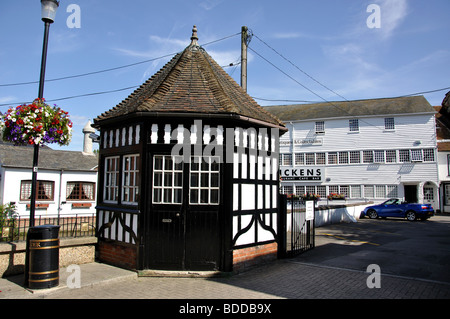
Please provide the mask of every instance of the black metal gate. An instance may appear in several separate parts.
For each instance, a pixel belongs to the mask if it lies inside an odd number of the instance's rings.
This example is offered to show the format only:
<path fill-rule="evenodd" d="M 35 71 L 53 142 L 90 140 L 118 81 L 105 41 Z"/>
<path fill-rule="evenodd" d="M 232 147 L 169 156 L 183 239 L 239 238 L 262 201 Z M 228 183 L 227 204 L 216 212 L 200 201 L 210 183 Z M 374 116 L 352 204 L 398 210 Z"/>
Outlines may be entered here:
<path fill-rule="evenodd" d="M 287 198 L 287 195 L 280 195 L 280 199 L 279 242 L 279 257 L 291 257 L 314 248 L 315 244 L 314 205 L 314 201 L 305 201 L 301 198 L 293 197 Z"/>

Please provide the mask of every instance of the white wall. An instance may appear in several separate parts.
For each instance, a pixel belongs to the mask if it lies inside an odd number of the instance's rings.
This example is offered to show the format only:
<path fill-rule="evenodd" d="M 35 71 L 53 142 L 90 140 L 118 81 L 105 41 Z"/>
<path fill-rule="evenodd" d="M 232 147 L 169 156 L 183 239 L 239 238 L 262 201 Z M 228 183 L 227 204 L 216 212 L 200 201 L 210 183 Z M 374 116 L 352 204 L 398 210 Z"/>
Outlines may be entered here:
<path fill-rule="evenodd" d="M 97 171 L 86 172 L 46 170 L 40 169 L 37 175 L 38 180 L 54 181 L 54 200 L 50 201 L 36 201 L 36 204 L 41 203 L 49 204 L 48 208 L 36 208 L 35 216 L 50 216 L 48 215 L 56 216 L 60 208 L 60 215 L 89 214 L 95 214 L 95 205 L 96 193 L 94 201 L 66 201 L 66 185 L 68 181 L 83 181 L 95 183 L 95 193 L 97 190 Z M 17 211 L 21 217 L 29 217 L 30 211 L 27 207 L 28 201 L 20 201 L 20 189 L 22 180 L 31 180 L 32 176 L 31 169 L 26 169 L 8 168 L 3 171 L 1 183 L 3 187 L 1 190 L 2 194 L 2 203 L 16 202 Z M 72 208 L 72 203 L 81 203 L 91 203 L 91 207 L 81 208 Z"/>

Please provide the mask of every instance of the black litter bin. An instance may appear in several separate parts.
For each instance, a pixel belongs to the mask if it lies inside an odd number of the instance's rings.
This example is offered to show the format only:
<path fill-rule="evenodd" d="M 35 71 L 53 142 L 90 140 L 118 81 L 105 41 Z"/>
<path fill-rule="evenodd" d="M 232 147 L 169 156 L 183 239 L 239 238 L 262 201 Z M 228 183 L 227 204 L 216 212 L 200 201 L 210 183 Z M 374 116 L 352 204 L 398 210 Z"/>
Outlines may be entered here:
<path fill-rule="evenodd" d="M 28 286 L 32 289 L 42 289 L 55 287 L 59 285 L 59 238 L 58 238 L 60 226 L 50 225 L 41 225 L 39 226 L 31 227 L 29 230 L 29 261 Z"/>

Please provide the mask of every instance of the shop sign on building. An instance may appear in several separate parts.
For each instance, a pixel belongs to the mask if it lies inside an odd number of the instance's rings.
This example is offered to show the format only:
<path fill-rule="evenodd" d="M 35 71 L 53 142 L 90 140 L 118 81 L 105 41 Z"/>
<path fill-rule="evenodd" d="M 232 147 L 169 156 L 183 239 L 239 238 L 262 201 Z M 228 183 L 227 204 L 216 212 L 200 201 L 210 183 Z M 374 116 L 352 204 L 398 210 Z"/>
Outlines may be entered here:
<path fill-rule="evenodd" d="M 283 165 L 280 169 L 280 176 L 282 181 L 289 181 L 293 180 L 300 181 L 305 181 L 322 182 L 324 177 L 325 169 L 324 167 L 313 167 L 315 168 L 307 167 L 283 167 Z"/>

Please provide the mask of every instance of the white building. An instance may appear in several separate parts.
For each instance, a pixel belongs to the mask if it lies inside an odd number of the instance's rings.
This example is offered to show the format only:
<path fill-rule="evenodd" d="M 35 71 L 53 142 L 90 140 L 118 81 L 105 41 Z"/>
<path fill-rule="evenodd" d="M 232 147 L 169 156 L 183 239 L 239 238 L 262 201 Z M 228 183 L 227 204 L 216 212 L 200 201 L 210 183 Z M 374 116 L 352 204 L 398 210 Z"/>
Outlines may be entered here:
<path fill-rule="evenodd" d="M 85 143 L 83 152 L 54 150 L 47 147 L 41 148 L 39 152 L 39 161 L 37 179 L 36 218 L 43 216 L 54 217 L 59 216 L 71 216 L 77 214 L 95 214 L 98 157 L 92 152 L 92 144 Z M 14 203 L 21 218 L 30 217 L 30 206 L 32 171 L 33 153 L 33 147 L 27 146 L 17 146 L 0 141 L 0 204 Z M 94 131 L 88 123 L 83 130 L 86 136 Z"/>
<path fill-rule="evenodd" d="M 289 131 L 280 138 L 280 166 L 282 193 L 301 195 L 307 193 L 318 194 L 323 202 L 331 193 L 345 195 L 346 200 L 371 200 L 379 202 L 392 197 L 399 197 L 411 202 L 428 202 L 439 208 L 439 188 L 435 121 L 435 110 L 423 96 L 322 103 L 314 104 L 270 106 L 265 108 L 285 122 Z"/>

